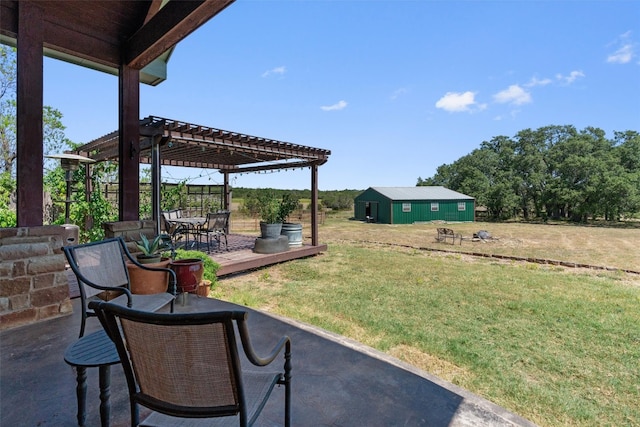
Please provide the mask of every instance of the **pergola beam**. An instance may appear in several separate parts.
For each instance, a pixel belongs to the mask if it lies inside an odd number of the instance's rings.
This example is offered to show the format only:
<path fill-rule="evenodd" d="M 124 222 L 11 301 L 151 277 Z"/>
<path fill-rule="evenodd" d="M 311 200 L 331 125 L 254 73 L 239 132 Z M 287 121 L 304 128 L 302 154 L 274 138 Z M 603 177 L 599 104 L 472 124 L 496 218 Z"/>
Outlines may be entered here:
<path fill-rule="evenodd" d="M 317 164 L 317 162 L 300 161 L 300 162 L 285 163 L 279 164 L 272 164 L 228 169 L 230 168 L 224 168 L 220 169 L 220 173 L 248 173 L 265 171 L 269 171 L 290 169 L 303 168 L 310 167 Z"/>

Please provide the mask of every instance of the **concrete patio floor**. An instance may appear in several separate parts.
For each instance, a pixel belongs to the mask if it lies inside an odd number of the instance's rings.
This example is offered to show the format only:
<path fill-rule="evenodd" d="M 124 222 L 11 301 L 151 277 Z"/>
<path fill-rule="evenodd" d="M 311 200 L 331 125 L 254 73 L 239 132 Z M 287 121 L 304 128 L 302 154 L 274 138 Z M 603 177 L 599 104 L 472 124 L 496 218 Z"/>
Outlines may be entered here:
<path fill-rule="evenodd" d="M 293 348 L 292 409 L 292 426 L 534 426 L 534 424 L 486 400 L 370 348 L 314 327 L 249 309 L 249 329 L 256 349 L 266 352 L 281 335 L 290 335 Z M 75 299 L 73 315 L 0 332 L 0 426 L 76 426 L 75 371 L 63 361 L 63 354 L 67 346 L 76 340 L 80 325 L 79 301 Z M 129 426 L 129 410 L 126 386 L 121 366 L 116 364 L 111 371 L 111 426 Z M 259 419 L 257 426 L 278 426 L 283 424 L 283 389 L 276 389 Z M 90 368 L 88 372 L 87 426 L 100 426 L 97 369 Z M 213 299 L 191 296 L 187 306 L 176 305 L 176 311 L 204 311 L 245 308 Z M 88 322 L 88 333 L 101 328 L 93 317 Z"/>

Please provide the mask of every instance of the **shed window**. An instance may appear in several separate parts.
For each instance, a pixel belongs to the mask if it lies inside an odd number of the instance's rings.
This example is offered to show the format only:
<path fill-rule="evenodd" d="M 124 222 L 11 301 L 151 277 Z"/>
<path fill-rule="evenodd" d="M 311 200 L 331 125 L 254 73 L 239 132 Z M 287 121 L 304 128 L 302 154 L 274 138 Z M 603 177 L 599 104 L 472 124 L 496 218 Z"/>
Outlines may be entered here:
<path fill-rule="evenodd" d="M 403 203 L 402 206 L 402 212 L 411 212 L 411 203 Z"/>
<path fill-rule="evenodd" d="M 466 203 L 464 202 L 458 202 L 458 211 L 465 211 L 466 209 Z"/>
<path fill-rule="evenodd" d="M 431 205 L 431 211 L 436 212 L 434 211 L 439 211 L 439 203 L 437 202 L 432 202 Z"/>

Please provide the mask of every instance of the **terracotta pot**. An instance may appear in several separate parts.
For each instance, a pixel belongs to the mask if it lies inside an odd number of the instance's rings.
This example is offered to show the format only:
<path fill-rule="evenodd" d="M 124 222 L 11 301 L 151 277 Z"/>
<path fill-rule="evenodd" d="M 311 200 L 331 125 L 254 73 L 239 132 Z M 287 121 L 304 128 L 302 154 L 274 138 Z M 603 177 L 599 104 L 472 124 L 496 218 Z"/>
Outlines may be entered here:
<path fill-rule="evenodd" d="M 170 262 L 170 267 L 176 274 L 178 292 L 196 292 L 199 284 L 202 280 L 204 270 L 203 261 L 199 259 L 183 259 L 179 260 L 175 260 Z"/>
<path fill-rule="evenodd" d="M 145 265 L 150 264 L 156 264 L 160 262 L 161 262 L 162 258 L 160 254 L 149 255 L 145 255 L 141 254 L 136 257 L 138 262 Z"/>
<path fill-rule="evenodd" d="M 211 285 L 211 281 L 209 280 L 204 280 L 199 283 L 199 285 L 197 291 L 197 295 L 203 297 L 208 297 Z"/>
<path fill-rule="evenodd" d="M 130 279 L 131 291 L 134 294 L 153 294 L 165 292 L 167 291 L 169 278 L 169 273 L 164 272 L 150 271 L 142 269 L 133 263 L 127 262 L 127 267 Z M 148 264 L 144 266 L 159 268 L 168 268 L 171 260 L 168 258 L 164 258 L 161 262 Z"/>

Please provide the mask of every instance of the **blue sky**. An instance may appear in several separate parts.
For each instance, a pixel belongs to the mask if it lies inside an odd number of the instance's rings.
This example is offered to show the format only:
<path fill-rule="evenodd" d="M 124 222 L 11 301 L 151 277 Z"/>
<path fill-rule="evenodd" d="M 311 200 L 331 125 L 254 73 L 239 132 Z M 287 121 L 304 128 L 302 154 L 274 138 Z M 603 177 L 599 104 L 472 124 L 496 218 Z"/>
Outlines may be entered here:
<path fill-rule="evenodd" d="M 151 115 L 331 150 L 329 162 L 319 168 L 320 190 L 363 189 L 372 186 L 415 186 L 418 177 L 432 177 L 439 165 L 452 163 L 496 135 L 514 136 L 519 130 L 550 125 L 573 125 L 580 130 L 588 126 L 601 128 L 612 138 L 614 131 L 640 130 L 640 1 L 381 1 L 298 1 L 238 0 L 178 45 L 169 61 L 168 80 L 155 87 L 141 86 L 141 118 Z M 46 58 L 45 63 L 44 103 L 62 111 L 68 139 L 84 143 L 118 128 L 117 77 Z M 266 174 L 242 174 L 231 183 L 239 187 L 310 188 L 309 170 Z M 217 172 L 191 169 L 162 168 L 164 181 L 188 178 L 191 183 L 221 184 L 222 177 Z"/>

